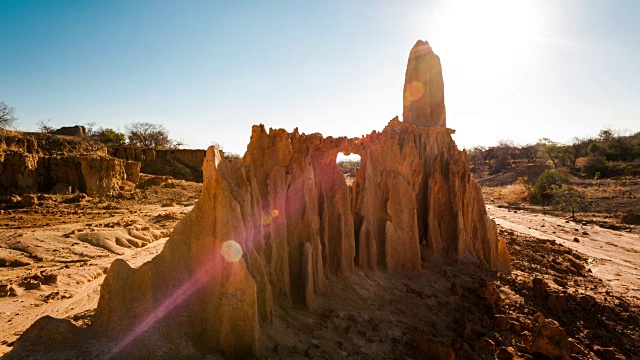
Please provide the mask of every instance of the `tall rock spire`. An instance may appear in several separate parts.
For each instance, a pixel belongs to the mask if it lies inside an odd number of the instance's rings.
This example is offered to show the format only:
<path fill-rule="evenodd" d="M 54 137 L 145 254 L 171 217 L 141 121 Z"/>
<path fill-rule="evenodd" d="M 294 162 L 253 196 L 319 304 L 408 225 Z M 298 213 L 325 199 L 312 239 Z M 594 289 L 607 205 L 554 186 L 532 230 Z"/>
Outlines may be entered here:
<path fill-rule="evenodd" d="M 444 101 L 444 88 L 440 58 L 435 54 L 427 41 L 418 40 L 410 52 L 405 78 L 403 107 L 403 122 L 413 125 L 428 127 L 446 127 L 446 113 Z"/>

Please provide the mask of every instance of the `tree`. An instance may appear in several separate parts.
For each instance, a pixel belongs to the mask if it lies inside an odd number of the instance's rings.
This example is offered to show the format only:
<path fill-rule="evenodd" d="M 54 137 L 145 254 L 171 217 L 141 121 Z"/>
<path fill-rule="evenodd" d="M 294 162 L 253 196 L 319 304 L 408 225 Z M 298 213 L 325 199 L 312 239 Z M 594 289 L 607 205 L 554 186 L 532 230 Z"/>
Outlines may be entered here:
<path fill-rule="evenodd" d="M 15 116 L 15 109 L 7 104 L 3 101 L 0 101 L 0 128 L 4 128 L 12 126 L 17 119 Z"/>
<path fill-rule="evenodd" d="M 474 166 L 479 168 L 480 167 L 485 164 L 485 154 L 484 154 L 487 149 L 486 147 L 482 146 L 475 146 L 475 147 L 468 149 L 467 152 L 469 159 Z"/>
<path fill-rule="evenodd" d="M 526 159 L 529 164 L 535 164 L 539 150 L 537 145 L 535 144 L 529 144 L 522 146 L 520 149 L 521 156 Z"/>
<path fill-rule="evenodd" d="M 125 134 L 110 128 L 103 128 L 101 127 L 97 130 L 91 130 L 90 137 L 95 140 L 105 144 L 106 145 L 121 145 L 125 143 L 126 139 Z"/>
<path fill-rule="evenodd" d="M 140 146 L 158 148 L 166 148 L 173 149 L 178 148 L 183 145 L 181 142 L 170 139 L 168 131 L 163 125 L 146 122 L 136 122 L 138 123 L 133 123 L 127 126 L 127 132 L 126 134 L 129 144 Z"/>
<path fill-rule="evenodd" d="M 530 201 L 535 204 L 543 205 L 547 205 L 553 200 L 555 192 L 563 187 L 563 185 L 570 183 L 570 179 L 569 174 L 562 170 L 552 169 L 550 170 L 546 170 L 538 177 L 533 185 L 528 188 Z"/>
<path fill-rule="evenodd" d="M 563 211 L 570 211 L 573 220 L 575 221 L 575 212 L 581 210 L 585 209 L 585 204 L 584 200 L 579 191 L 574 188 L 568 186 L 565 186 L 554 189 L 553 194 L 553 203 L 558 210 Z"/>
<path fill-rule="evenodd" d="M 42 119 L 37 122 L 38 130 L 43 133 L 52 133 L 57 129 L 49 125 L 50 121 L 51 123 L 51 119 Z"/>
<path fill-rule="evenodd" d="M 565 161 L 566 155 L 566 149 L 558 143 L 553 141 L 548 138 L 540 139 L 539 144 L 540 151 L 550 159 L 554 165 L 555 169 L 562 167 L 567 162 Z"/>
<path fill-rule="evenodd" d="M 588 155 L 588 149 L 592 141 L 591 139 L 586 139 L 578 137 L 574 137 L 569 145 L 568 145 L 566 153 L 571 167 L 575 167 L 577 159 Z"/>

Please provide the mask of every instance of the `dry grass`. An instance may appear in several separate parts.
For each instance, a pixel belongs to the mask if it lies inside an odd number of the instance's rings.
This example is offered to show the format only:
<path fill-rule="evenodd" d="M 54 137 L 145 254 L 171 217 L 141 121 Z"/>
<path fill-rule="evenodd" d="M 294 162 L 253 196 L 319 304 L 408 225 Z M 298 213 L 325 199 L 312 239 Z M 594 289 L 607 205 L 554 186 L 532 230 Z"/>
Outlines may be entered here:
<path fill-rule="evenodd" d="M 500 187 L 488 188 L 483 189 L 486 195 L 491 198 L 496 202 L 501 202 L 509 204 L 514 204 L 523 202 L 527 200 L 528 196 L 528 191 L 525 185 L 520 183 L 518 183 Z"/>
<path fill-rule="evenodd" d="M 592 180 L 590 183 L 577 187 L 586 199 L 592 199 L 613 198 L 618 197 L 623 198 L 632 194 L 633 192 L 628 184 L 623 184 L 618 181 L 614 182 L 610 180 Z"/>

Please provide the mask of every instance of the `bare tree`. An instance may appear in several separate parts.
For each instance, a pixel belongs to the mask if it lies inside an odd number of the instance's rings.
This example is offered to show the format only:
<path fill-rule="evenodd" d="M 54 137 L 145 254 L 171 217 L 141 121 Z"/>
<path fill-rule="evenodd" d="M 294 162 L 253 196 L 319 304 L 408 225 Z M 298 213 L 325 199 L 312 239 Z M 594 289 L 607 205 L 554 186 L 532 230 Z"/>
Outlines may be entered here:
<path fill-rule="evenodd" d="M 10 106 L 3 101 L 0 101 L 0 128 L 5 128 L 13 125 L 13 124 L 17 119 L 15 116 L 15 112 L 14 108 Z"/>
<path fill-rule="evenodd" d="M 163 125 L 146 122 L 135 122 L 126 127 L 126 133 L 129 144 L 147 147 L 160 148 L 166 148 L 173 149 L 178 148 L 184 144 L 181 142 L 170 139 L 168 131 Z"/>
<path fill-rule="evenodd" d="M 48 125 L 51 121 L 51 119 L 42 119 L 37 122 L 38 130 L 43 133 L 52 133 L 57 129 L 52 126 Z"/>

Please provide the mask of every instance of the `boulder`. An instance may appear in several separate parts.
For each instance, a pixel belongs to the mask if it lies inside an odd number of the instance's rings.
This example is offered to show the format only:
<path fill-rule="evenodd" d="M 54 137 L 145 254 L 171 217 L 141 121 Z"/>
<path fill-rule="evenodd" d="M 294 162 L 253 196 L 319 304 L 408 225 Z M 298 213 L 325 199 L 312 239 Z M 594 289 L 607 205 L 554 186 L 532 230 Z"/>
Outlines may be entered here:
<path fill-rule="evenodd" d="M 75 126 L 66 127 L 62 127 L 54 131 L 53 134 L 56 135 L 70 136 L 77 137 L 86 137 L 87 135 L 86 128 L 83 126 L 79 125 L 75 125 Z"/>
<path fill-rule="evenodd" d="M 548 358 L 558 360 L 569 359 L 572 353 L 572 345 L 565 331 L 555 320 L 546 319 L 540 312 L 533 317 L 531 350 L 534 354 L 537 353 L 543 355 Z"/>

